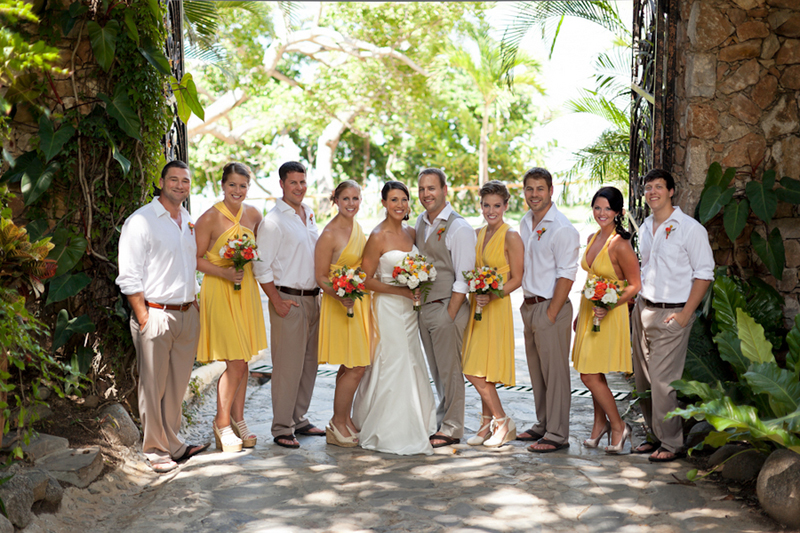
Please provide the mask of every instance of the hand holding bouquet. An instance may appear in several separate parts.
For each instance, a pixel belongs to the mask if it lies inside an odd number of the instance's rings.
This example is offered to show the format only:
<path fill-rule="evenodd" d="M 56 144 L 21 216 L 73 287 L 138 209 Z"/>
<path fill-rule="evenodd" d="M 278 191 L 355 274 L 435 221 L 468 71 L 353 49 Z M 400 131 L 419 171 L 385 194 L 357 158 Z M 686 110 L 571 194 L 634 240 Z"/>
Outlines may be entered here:
<path fill-rule="evenodd" d="M 345 298 L 355 300 L 360 300 L 366 293 L 366 289 L 364 283 L 367 276 L 360 267 L 354 268 L 344 266 L 334 271 L 331 276 L 329 284 L 340 298 Z M 348 318 L 353 318 L 354 314 L 353 307 L 347 307 L 347 314 Z"/>
<path fill-rule="evenodd" d="M 614 281 L 597 277 L 589 277 L 583 291 L 583 296 L 587 299 L 593 302 L 594 306 L 603 308 L 609 310 L 615 307 L 627 283 L 624 281 Z M 593 320 L 592 332 L 599 332 L 601 319 L 595 316 Z"/>
<path fill-rule="evenodd" d="M 260 261 L 257 250 L 257 244 L 247 236 L 241 238 L 237 235 L 233 239 L 229 239 L 227 243 L 220 248 L 219 253 L 220 257 L 231 260 L 237 272 L 242 271 L 245 265 L 252 261 Z M 241 290 L 241 284 L 235 282 L 233 290 Z"/>
<path fill-rule="evenodd" d="M 469 286 L 469 292 L 474 293 L 479 295 L 494 294 L 500 298 L 504 297 L 503 284 L 504 283 L 503 276 L 497 272 L 495 268 L 484 266 L 471 271 L 464 271 L 462 273 Z M 474 320 L 478 321 L 482 320 L 482 307 L 476 304 L 476 309 L 474 315 Z"/>
<path fill-rule="evenodd" d="M 426 257 L 418 254 L 408 253 L 394 268 L 392 275 L 393 278 L 398 285 L 407 287 L 413 291 L 418 288 L 426 298 L 430 290 L 432 282 L 436 280 L 436 270 L 431 263 L 428 262 Z M 419 301 L 415 299 L 414 304 L 414 310 L 419 312 L 421 308 Z"/>

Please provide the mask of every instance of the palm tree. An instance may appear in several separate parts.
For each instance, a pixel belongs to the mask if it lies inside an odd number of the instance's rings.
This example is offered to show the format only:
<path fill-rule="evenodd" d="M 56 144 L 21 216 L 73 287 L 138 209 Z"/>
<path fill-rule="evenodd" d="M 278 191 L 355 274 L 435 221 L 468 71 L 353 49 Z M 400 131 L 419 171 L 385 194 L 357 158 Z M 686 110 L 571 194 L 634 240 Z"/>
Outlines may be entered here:
<path fill-rule="evenodd" d="M 481 106 L 481 124 L 479 142 L 479 186 L 488 181 L 488 160 L 491 129 L 490 118 L 506 109 L 512 98 L 512 92 L 504 82 L 505 77 L 513 72 L 516 84 L 531 86 L 543 93 L 536 76 L 540 64 L 524 53 L 518 52 L 511 61 L 505 62 L 497 42 L 489 36 L 488 26 L 482 25 L 478 27 L 471 27 L 468 31 L 469 42 L 459 47 L 452 46 L 446 54 L 447 64 L 468 77 L 474 84 L 473 92 L 479 94 Z M 473 47 L 478 53 L 472 52 Z"/>

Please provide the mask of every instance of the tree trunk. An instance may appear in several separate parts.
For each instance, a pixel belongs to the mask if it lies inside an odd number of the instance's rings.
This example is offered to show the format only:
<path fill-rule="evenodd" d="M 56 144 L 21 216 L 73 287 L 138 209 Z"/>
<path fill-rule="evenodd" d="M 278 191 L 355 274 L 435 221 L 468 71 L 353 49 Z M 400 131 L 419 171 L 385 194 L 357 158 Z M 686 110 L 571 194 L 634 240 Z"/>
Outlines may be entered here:
<path fill-rule="evenodd" d="M 328 196 L 334 189 L 332 168 L 336 149 L 342 135 L 347 129 L 352 121 L 362 109 L 358 108 L 339 114 L 329 122 L 320 135 L 317 142 L 316 163 L 314 174 L 318 194 Z M 330 209 L 330 203 L 326 197 L 320 200 L 318 209 L 320 214 L 326 214 Z"/>
<path fill-rule="evenodd" d="M 481 186 L 488 181 L 488 145 L 489 123 L 489 105 L 485 103 L 480 134 L 479 151 L 479 167 L 478 171 L 479 177 L 479 186 Z"/>
<path fill-rule="evenodd" d="M 8 364 L 8 358 L 6 349 L 0 349 L 0 373 L 3 373 L 7 372 Z M 4 432 L 5 424 L 5 408 L 0 408 L 0 441 L 2 441 L 2 437 L 6 434 Z M 4 404 L 7 403 L 7 393 L 3 391 L 0 391 L 0 404 Z"/>

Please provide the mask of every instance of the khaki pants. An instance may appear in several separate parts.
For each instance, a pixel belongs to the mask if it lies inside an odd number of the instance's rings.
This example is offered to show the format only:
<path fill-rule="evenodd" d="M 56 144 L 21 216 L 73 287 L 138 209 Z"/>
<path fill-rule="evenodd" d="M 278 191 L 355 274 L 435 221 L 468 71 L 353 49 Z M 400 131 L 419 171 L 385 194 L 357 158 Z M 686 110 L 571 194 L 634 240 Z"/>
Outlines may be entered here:
<path fill-rule="evenodd" d="M 530 430 L 543 435 L 548 440 L 561 444 L 567 442 L 569 437 L 569 416 L 571 397 L 571 387 L 569 369 L 569 356 L 572 316 L 573 310 L 571 302 L 567 301 L 557 315 L 555 324 L 551 323 L 547 315 L 550 299 L 536 304 L 523 304 L 520 310 L 523 319 L 526 356 L 533 390 L 537 422 Z"/>
<path fill-rule="evenodd" d="M 179 457 L 184 453 L 186 445 L 178 434 L 181 426 L 183 398 L 189 382 L 197 350 L 199 335 L 199 311 L 192 305 L 186 312 L 150 308 L 148 320 L 142 332 L 134 314 L 129 323 L 136 351 L 139 377 L 138 390 L 138 402 L 143 434 L 143 452 L 152 464 Z"/>
<path fill-rule="evenodd" d="M 271 392 L 273 412 L 272 436 L 293 435 L 296 428 L 306 426 L 309 421 L 305 418 L 311 399 L 317 374 L 318 354 L 319 299 L 315 296 L 296 296 L 280 293 L 282 299 L 297 302 L 300 306 L 291 306 L 289 313 L 283 319 L 277 314 L 273 305 L 269 303 L 269 314 L 271 329 L 271 350 L 273 369 L 271 384 Z"/>
<path fill-rule="evenodd" d="M 466 300 L 459 309 L 455 321 L 451 319 L 447 310 L 450 299 L 446 298 L 440 301 L 424 304 L 419 315 L 419 329 L 429 367 L 439 398 L 437 409 L 437 428 L 442 434 L 459 439 L 463 436 L 464 428 L 465 394 L 465 385 L 461 363 L 463 336 L 469 317 L 469 308 Z"/>
<path fill-rule="evenodd" d="M 636 389 L 640 393 L 651 390 L 650 398 L 641 398 L 640 403 L 645 421 L 663 447 L 674 454 L 683 448 L 682 420 L 679 416 L 665 420 L 666 414 L 678 407 L 676 391 L 668 385 L 682 377 L 690 333 L 695 319 L 694 315 L 684 329 L 674 319 L 665 325 L 664 320 L 670 315 L 681 311 L 681 309 L 665 309 L 646 307 L 639 297 L 634 308 L 632 319 L 633 338 L 632 343 Z"/>

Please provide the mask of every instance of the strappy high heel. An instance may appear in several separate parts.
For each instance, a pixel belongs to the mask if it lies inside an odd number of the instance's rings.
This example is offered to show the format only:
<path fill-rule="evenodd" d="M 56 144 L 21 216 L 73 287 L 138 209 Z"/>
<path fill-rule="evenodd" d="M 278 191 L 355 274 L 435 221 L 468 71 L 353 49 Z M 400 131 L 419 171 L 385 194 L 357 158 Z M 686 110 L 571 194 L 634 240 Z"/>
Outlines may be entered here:
<path fill-rule="evenodd" d="M 494 427 L 492 433 L 492 437 L 482 444 L 486 447 L 499 447 L 516 438 L 517 435 L 516 426 L 513 420 L 508 416 L 501 418 L 494 418 L 492 423 Z M 500 429 L 505 426 L 506 430 L 505 434 L 500 435 Z"/>
<path fill-rule="evenodd" d="M 237 422 L 231 418 L 232 423 L 231 426 L 234 434 L 242 440 L 242 448 L 254 448 L 257 442 L 257 436 L 249 431 L 248 427 L 244 419 Z"/>
<path fill-rule="evenodd" d="M 342 447 L 356 447 L 358 444 L 358 438 L 355 436 L 345 436 L 338 430 L 331 420 L 326 427 L 325 436 L 326 434 L 326 443 Z"/>
<path fill-rule="evenodd" d="M 631 427 L 626 423 L 621 440 L 620 440 L 619 444 L 606 446 L 605 449 L 606 453 L 611 454 L 616 454 L 620 453 L 623 449 L 626 441 L 630 436 L 632 431 Z"/>
<path fill-rule="evenodd" d="M 478 446 L 484 444 L 492 435 L 491 427 L 492 423 L 492 417 L 485 415 L 481 415 L 481 420 L 488 420 L 487 424 L 482 424 L 478 432 L 475 436 L 471 437 L 467 440 L 467 444 L 473 446 Z M 489 432 L 484 436 L 477 435 L 489 428 Z"/>
<path fill-rule="evenodd" d="M 611 426 L 609 421 L 607 421 L 604 427 L 599 435 L 595 438 L 590 438 L 583 441 L 583 446 L 587 448 L 597 448 L 600 440 L 604 435 L 608 435 L 608 444 L 611 445 Z"/>
<path fill-rule="evenodd" d="M 214 420 L 213 427 L 216 444 L 216 448 L 220 449 L 224 452 L 240 452 L 242 449 L 242 440 L 234 434 L 234 433 L 230 425 L 222 428 L 219 428 Z"/>

